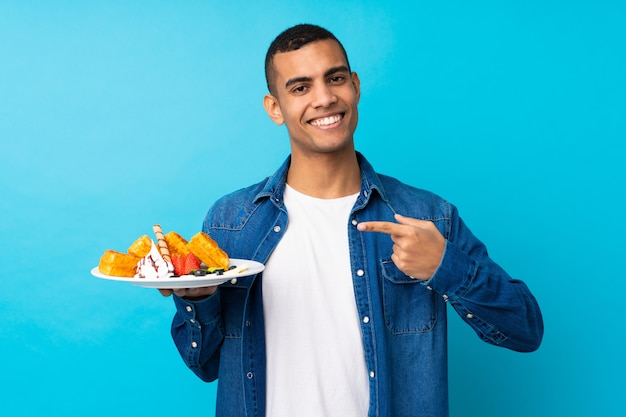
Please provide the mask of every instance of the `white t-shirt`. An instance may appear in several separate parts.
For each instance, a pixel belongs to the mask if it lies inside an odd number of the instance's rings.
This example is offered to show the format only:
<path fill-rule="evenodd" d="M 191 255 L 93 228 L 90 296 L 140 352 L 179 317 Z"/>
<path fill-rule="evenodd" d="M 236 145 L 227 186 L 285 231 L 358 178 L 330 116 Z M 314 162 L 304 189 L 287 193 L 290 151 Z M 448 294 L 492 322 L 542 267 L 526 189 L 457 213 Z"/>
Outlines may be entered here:
<path fill-rule="evenodd" d="M 290 217 L 287 230 L 266 264 L 262 283 L 267 353 L 267 417 L 335 417 L 362 417 L 367 415 L 369 403 L 369 389 L 360 328 L 352 282 L 348 241 L 348 219 L 357 195 L 333 199 L 320 199 L 307 196 L 287 186 L 283 197 Z"/>

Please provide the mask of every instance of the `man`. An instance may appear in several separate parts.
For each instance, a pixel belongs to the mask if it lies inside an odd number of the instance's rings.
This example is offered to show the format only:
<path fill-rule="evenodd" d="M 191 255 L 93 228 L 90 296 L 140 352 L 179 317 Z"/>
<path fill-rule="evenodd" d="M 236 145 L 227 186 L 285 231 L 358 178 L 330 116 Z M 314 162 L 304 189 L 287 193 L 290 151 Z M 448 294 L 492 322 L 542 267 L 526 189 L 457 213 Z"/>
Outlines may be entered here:
<path fill-rule="evenodd" d="M 216 287 L 174 290 L 177 310 L 172 327 L 173 338 L 185 363 L 204 381 L 218 380 L 217 416 L 448 416 L 446 309 L 447 303 L 488 343 L 519 351 L 537 350 L 544 332 L 540 309 L 524 282 L 512 279 L 488 257 L 485 246 L 472 235 L 450 203 L 428 192 L 376 173 L 366 159 L 355 151 L 353 135 L 357 126 L 360 80 L 351 70 L 343 45 L 328 31 L 313 25 L 298 25 L 280 34 L 271 45 L 266 56 L 266 76 L 270 93 L 264 97 L 264 107 L 274 123 L 287 126 L 292 154 L 272 177 L 220 199 L 209 211 L 202 227 L 234 258 L 252 259 L 266 264 L 265 272 Z"/>

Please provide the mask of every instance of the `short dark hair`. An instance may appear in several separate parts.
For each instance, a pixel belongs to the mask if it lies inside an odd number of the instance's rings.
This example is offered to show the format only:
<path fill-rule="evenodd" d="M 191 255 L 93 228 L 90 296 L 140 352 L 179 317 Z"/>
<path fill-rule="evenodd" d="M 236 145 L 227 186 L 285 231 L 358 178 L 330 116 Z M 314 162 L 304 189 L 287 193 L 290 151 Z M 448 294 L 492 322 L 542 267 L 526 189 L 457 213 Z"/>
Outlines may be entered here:
<path fill-rule="evenodd" d="M 274 94 L 274 84 L 276 80 L 276 71 L 273 62 L 274 56 L 278 53 L 288 52 L 297 50 L 313 42 L 330 39 L 336 41 L 340 47 L 346 60 L 347 67 L 350 71 L 350 66 L 346 52 L 340 41 L 329 31 L 319 26 L 310 24 L 300 24 L 285 30 L 276 37 L 268 49 L 265 60 L 265 74 L 267 86 L 270 93 Z"/>

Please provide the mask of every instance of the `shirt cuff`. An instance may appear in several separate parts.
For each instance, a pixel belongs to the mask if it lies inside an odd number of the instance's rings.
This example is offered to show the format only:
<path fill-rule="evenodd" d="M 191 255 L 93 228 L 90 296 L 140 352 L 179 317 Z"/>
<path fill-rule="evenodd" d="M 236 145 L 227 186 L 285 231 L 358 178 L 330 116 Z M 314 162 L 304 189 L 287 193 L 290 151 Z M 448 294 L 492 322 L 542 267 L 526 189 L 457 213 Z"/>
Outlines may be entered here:
<path fill-rule="evenodd" d="M 175 295 L 173 295 L 174 302 L 178 312 L 182 316 L 185 321 L 196 321 L 202 324 L 208 324 L 219 320 L 221 308 L 219 293 L 219 288 L 218 291 L 202 300 L 196 301 L 188 300 Z"/>
<path fill-rule="evenodd" d="M 468 255 L 461 250 L 454 242 L 447 241 L 442 259 L 439 266 L 433 275 L 429 280 L 423 281 L 420 283 L 436 291 L 441 294 L 445 294 L 447 299 L 454 299 L 460 297 L 470 286 L 474 278 L 478 268 L 478 263 Z"/>

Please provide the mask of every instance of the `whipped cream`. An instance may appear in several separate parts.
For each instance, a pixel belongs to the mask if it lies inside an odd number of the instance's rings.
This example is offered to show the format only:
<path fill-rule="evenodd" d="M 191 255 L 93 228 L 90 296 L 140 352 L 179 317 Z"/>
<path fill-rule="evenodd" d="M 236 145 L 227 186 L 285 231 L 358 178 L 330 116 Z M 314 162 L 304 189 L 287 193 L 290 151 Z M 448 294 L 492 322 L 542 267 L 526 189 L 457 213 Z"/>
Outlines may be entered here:
<path fill-rule="evenodd" d="M 166 262 L 160 253 L 154 242 L 152 241 L 151 249 L 147 255 L 138 261 L 137 265 L 135 278 L 157 279 L 168 278 L 174 275 L 173 273 L 174 269 L 173 264 Z"/>

